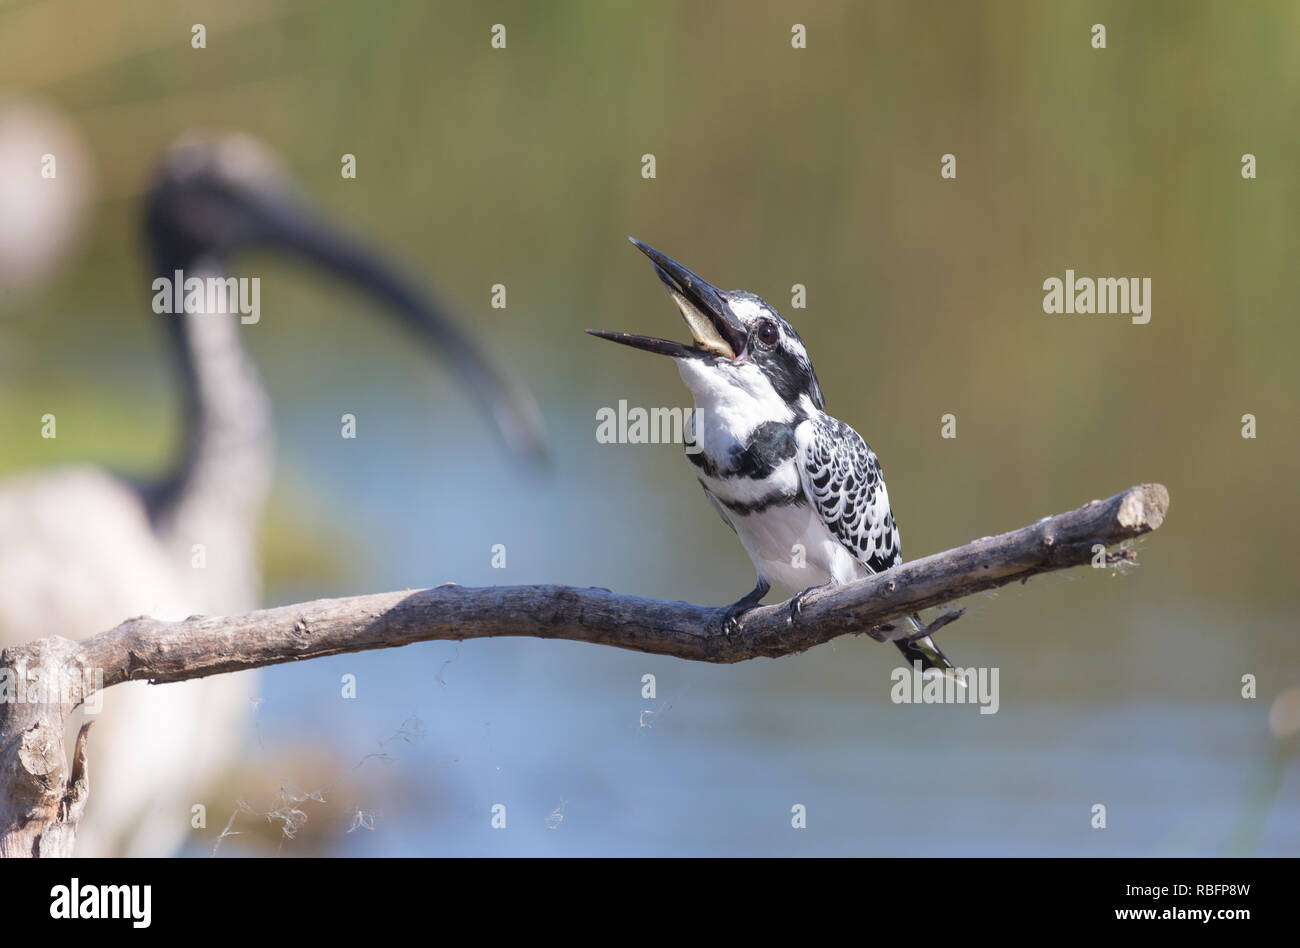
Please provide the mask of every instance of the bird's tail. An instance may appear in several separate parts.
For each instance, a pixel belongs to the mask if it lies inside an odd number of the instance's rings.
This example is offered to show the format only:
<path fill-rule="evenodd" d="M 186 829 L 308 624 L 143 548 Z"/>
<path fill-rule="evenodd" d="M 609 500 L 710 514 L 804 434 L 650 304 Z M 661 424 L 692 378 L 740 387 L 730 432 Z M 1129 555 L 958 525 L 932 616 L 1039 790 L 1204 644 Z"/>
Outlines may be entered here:
<path fill-rule="evenodd" d="M 942 675 L 963 683 L 961 678 L 955 675 L 955 667 L 929 635 L 910 641 L 905 637 L 893 640 L 895 644 L 903 654 L 909 664 L 920 662 L 923 673 Z M 914 614 L 909 617 L 909 622 L 915 631 L 920 632 L 925 628 L 918 615 Z"/>

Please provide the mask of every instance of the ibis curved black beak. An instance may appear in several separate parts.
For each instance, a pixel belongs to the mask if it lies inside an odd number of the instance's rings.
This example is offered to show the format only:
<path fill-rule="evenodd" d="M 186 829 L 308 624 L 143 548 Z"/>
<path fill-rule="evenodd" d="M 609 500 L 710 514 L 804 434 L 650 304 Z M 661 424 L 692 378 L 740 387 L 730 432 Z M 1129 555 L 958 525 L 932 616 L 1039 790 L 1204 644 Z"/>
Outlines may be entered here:
<path fill-rule="evenodd" d="M 630 242 L 650 258 L 661 281 L 667 286 L 692 334 L 693 344 L 687 345 L 669 340 L 623 332 L 587 330 L 589 334 L 646 351 L 678 358 L 723 358 L 734 361 L 745 350 L 746 328 L 727 305 L 726 294 L 662 252 L 629 236 Z"/>
<path fill-rule="evenodd" d="M 383 254 L 315 213 L 282 176 L 262 169 L 241 139 L 227 143 L 197 140 L 174 146 L 159 171 L 148 200 L 146 227 L 156 262 L 164 274 L 209 257 L 219 259 L 236 252 L 261 248 L 286 252 L 337 277 L 382 302 L 390 313 L 446 358 L 471 393 L 485 406 L 510 449 L 532 460 L 543 461 L 548 457 L 543 424 L 535 401 L 427 290 L 385 261 Z"/>
<path fill-rule="evenodd" d="M 540 411 L 530 392 L 511 378 L 492 355 L 470 336 L 446 307 L 428 289 L 421 289 L 367 247 L 304 217 L 284 221 L 268 235 L 279 245 L 385 303 L 388 311 L 432 348 L 437 349 L 459 375 L 465 387 L 484 404 L 509 448 L 534 461 L 544 461 L 548 454 Z"/>

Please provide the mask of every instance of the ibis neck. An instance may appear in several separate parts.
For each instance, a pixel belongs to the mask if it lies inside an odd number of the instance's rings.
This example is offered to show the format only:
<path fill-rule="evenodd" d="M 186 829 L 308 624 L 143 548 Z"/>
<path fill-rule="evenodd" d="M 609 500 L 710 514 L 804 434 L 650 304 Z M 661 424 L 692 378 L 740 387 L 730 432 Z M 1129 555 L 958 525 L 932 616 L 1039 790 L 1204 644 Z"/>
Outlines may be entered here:
<path fill-rule="evenodd" d="M 238 314 L 185 312 L 154 317 L 168 321 L 183 394 L 183 446 L 178 463 L 151 504 L 151 514 L 159 537 L 171 547 L 178 560 L 198 568 L 200 555 L 204 562 L 200 586 L 208 593 L 205 608 L 223 612 L 255 608 L 259 596 L 258 529 L 273 477 L 275 440 L 269 397 L 240 335 L 253 327 L 242 325 Z M 219 268 L 201 260 L 182 269 L 186 279 L 217 277 Z M 171 277 L 175 270 L 169 267 L 161 272 Z"/>

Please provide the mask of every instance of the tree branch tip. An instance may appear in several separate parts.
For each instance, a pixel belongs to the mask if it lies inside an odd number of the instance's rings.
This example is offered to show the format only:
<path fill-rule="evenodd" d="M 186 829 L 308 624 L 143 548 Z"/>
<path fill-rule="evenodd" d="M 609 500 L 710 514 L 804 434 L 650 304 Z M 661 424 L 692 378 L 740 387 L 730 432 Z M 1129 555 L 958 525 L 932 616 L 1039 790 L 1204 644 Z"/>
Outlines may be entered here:
<path fill-rule="evenodd" d="M 1159 483 L 1147 483 L 1136 486 L 1125 493 L 1118 512 L 1118 522 L 1123 526 L 1143 530 L 1155 530 L 1161 526 L 1167 513 L 1170 501 L 1169 493 L 1166 487 Z"/>

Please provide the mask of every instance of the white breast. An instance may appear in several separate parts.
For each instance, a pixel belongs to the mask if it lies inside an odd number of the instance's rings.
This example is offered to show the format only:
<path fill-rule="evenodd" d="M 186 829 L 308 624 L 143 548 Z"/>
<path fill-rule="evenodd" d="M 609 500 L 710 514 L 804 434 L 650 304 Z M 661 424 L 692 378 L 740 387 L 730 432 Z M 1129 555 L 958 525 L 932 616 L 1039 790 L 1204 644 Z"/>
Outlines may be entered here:
<path fill-rule="evenodd" d="M 761 512 L 744 516 L 729 514 L 729 519 L 760 575 L 792 593 L 829 582 L 844 583 L 869 575 L 869 571 L 834 537 L 811 505 L 802 502 L 794 505 L 773 507 Z"/>
<path fill-rule="evenodd" d="M 696 473 L 702 485 L 716 497 L 734 504 L 753 504 L 777 494 L 789 496 L 798 495 L 801 490 L 795 459 L 791 459 L 776 467 L 767 478 L 733 477 L 714 477 L 697 469 Z M 706 453 L 715 463 L 719 463 L 718 459 Z"/>

